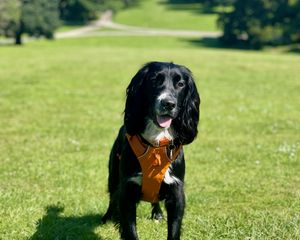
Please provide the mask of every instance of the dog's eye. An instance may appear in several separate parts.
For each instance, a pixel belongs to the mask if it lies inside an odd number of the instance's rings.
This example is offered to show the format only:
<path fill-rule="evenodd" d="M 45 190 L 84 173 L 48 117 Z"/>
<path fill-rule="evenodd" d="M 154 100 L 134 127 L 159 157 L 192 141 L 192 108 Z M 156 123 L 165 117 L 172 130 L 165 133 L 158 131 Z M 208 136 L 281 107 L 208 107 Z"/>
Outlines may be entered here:
<path fill-rule="evenodd" d="M 157 85 L 162 85 L 164 81 L 164 75 L 160 74 L 158 74 L 155 79 L 156 86 Z"/>
<path fill-rule="evenodd" d="M 185 82 L 183 80 L 178 82 L 177 82 L 176 86 L 180 88 L 183 88 L 185 86 Z"/>

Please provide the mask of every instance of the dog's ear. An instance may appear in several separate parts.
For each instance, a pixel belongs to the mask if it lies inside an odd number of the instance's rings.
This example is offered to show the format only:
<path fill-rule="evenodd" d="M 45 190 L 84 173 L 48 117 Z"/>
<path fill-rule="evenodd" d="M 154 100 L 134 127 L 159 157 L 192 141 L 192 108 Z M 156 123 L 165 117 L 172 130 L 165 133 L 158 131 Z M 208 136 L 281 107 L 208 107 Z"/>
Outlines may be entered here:
<path fill-rule="evenodd" d="M 185 67 L 181 66 L 180 69 L 183 76 L 187 84 L 186 95 L 179 115 L 174 121 L 174 126 L 178 136 L 181 144 L 188 144 L 192 142 L 197 135 L 198 131 L 197 129 L 200 115 L 199 104 L 200 106 L 200 97 L 197 90 L 191 71 Z"/>
<path fill-rule="evenodd" d="M 149 69 L 149 63 L 141 68 L 135 75 L 132 79 L 126 91 L 126 95 L 127 95 L 124 114 L 124 122 L 127 133 L 131 135 L 140 134 L 143 130 L 145 126 L 145 122 L 144 119 L 146 114 L 145 103 L 145 98 L 144 100 L 145 95 L 143 87 L 142 87 L 147 78 L 148 73 Z"/>

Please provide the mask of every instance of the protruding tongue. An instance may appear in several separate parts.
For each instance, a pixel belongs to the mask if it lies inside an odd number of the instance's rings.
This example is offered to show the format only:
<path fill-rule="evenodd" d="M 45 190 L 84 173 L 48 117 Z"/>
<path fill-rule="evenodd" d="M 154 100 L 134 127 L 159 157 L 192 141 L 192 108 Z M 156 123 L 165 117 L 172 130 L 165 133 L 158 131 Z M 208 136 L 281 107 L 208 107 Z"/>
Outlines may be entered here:
<path fill-rule="evenodd" d="M 171 127 L 170 126 L 172 122 L 172 118 L 168 116 L 157 116 L 157 121 L 160 127 L 165 128 Z"/>

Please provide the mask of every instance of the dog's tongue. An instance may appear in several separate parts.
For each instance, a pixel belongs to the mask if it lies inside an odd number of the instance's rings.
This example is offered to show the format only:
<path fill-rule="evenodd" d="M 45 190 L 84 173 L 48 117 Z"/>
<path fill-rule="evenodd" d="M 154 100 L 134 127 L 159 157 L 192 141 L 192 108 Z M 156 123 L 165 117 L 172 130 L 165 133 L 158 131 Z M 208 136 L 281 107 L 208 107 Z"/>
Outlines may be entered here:
<path fill-rule="evenodd" d="M 165 128 L 170 127 L 170 126 L 172 122 L 172 118 L 168 116 L 157 116 L 157 121 L 160 127 Z"/>

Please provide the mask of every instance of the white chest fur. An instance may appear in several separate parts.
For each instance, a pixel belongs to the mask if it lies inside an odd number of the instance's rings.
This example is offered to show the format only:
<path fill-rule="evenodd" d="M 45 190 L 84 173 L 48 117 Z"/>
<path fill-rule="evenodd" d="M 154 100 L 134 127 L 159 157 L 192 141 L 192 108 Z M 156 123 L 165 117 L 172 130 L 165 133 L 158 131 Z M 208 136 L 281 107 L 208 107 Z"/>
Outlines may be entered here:
<path fill-rule="evenodd" d="M 169 128 L 161 128 L 156 125 L 153 121 L 149 119 L 147 122 L 146 128 L 144 132 L 142 133 L 142 137 L 154 146 L 158 146 L 159 142 L 161 139 L 166 138 L 170 140 L 172 140 L 174 139 L 174 135 L 171 127 Z"/>

